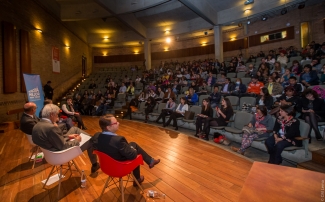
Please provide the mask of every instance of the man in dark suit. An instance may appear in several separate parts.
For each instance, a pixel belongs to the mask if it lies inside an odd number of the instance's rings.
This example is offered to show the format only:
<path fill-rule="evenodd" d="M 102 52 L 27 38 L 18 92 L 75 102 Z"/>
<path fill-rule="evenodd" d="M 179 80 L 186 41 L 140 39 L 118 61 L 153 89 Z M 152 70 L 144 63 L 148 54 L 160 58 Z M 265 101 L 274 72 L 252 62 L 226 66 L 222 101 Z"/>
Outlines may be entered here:
<path fill-rule="evenodd" d="M 116 133 L 119 127 L 119 123 L 113 115 L 109 114 L 104 116 L 100 117 L 99 124 L 103 132 L 95 134 L 95 136 L 98 136 L 98 142 L 97 149 L 102 152 L 108 155 L 117 161 L 121 161 L 132 160 L 136 158 L 138 154 L 141 154 L 144 160 L 149 166 L 149 168 L 153 168 L 157 164 L 160 162 L 160 159 L 154 159 L 143 150 L 140 146 L 133 142 L 128 143 L 124 136 L 118 136 Z M 144 176 L 140 175 L 140 166 L 139 166 L 133 170 L 133 174 L 140 184 L 144 181 Z M 137 186 L 134 182 L 132 186 Z"/>
<path fill-rule="evenodd" d="M 87 135 L 87 133 L 83 131 L 76 127 L 73 127 L 64 135 L 62 131 L 58 126 L 56 122 L 58 121 L 58 116 L 60 109 L 59 107 L 53 104 L 48 104 L 44 106 L 42 113 L 42 118 L 34 127 L 32 133 L 32 139 L 34 143 L 42 148 L 52 151 L 61 151 L 69 148 L 75 146 L 79 146 L 81 139 L 80 133 Z M 82 151 L 87 150 L 89 158 L 92 164 L 91 171 L 93 173 L 97 171 L 100 167 L 97 161 L 97 156 L 93 152 L 93 145 L 96 137 L 92 137 L 80 147 Z"/>
<path fill-rule="evenodd" d="M 231 92 L 235 90 L 233 83 L 231 83 L 231 79 L 230 78 L 226 78 L 225 82 L 222 86 L 221 89 L 221 93 L 223 96 L 230 95 Z"/>
<path fill-rule="evenodd" d="M 32 102 L 29 102 L 24 105 L 24 112 L 20 120 L 20 130 L 26 134 L 31 135 L 32 133 L 33 128 L 39 121 L 39 119 L 35 114 L 37 108 L 36 104 Z"/>

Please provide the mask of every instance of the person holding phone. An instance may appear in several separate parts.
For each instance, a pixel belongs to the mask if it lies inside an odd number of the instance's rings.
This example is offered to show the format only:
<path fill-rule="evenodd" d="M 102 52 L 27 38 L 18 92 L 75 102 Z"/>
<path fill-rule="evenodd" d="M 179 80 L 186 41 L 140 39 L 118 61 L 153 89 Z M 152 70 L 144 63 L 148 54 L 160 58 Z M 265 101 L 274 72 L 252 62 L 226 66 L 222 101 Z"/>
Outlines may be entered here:
<path fill-rule="evenodd" d="M 164 127 L 168 126 L 171 122 L 173 119 L 173 125 L 175 128 L 175 130 L 178 130 L 177 119 L 177 118 L 182 117 L 184 117 L 185 111 L 189 110 L 188 109 L 188 105 L 185 97 L 181 97 L 180 99 L 180 103 L 177 108 L 176 111 L 171 114 L 167 122 L 165 123 L 167 124 L 163 124 L 163 128 Z"/>
<path fill-rule="evenodd" d="M 199 137 L 199 135 L 197 135 L 203 131 L 202 126 L 203 123 L 205 123 L 205 120 L 208 119 L 212 119 L 213 117 L 213 111 L 209 103 L 209 100 L 207 99 L 203 99 L 202 104 L 202 109 L 200 114 L 197 114 L 196 125 L 196 132 L 195 137 Z"/>

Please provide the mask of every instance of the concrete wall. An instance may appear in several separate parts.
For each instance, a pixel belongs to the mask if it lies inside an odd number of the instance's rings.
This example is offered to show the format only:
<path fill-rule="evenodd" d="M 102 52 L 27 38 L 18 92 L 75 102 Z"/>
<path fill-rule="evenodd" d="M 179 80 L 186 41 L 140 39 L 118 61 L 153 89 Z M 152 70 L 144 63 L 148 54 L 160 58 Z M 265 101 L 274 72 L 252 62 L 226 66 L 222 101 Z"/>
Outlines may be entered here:
<path fill-rule="evenodd" d="M 29 31 L 31 54 L 32 74 L 40 74 L 43 85 L 50 79 L 52 82 L 52 87 L 54 87 L 54 100 L 69 87 L 81 77 L 81 68 L 82 56 L 87 57 L 87 74 L 91 72 L 92 64 L 91 49 L 85 42 L 81 40 L 64 26 L 59 20 L 54 18 L 46 11 L 38 5 L 33 0 L 14 0 L 10 1 L 4 0 L 0 0 L 0 21 L 6 21 L 16 25 L 16 48 L 18 86 L 17 93 L 7 94 L 3 94 L 3 83 L 0 82 L 0 123 L 9 120 L 13 120 L 17 117 L 15 115 L 9 116 L 5 115 L 6 111 L 14 109 L 21 108 L 27 98 L 25 93 L 20 93 L 20 89 L 19 44 L 19 30 L 22 29 Z M 61 74 L 56 74 L 52 73 L 52 56 L 51 52 L 52 46 L 58 47 L 60 51 Z M 2 40 L 0 40 L 0 80 L 1 82 L 3 77 L 2 46 Z M 43 33 L 40 33 L 35 30 L 37 28 L 43 29 Z M 0 38 L 2 38 L 2 29 L 0 26 Z M 65 45 L 70 45 L 70 49 L 65 48 Z"/>

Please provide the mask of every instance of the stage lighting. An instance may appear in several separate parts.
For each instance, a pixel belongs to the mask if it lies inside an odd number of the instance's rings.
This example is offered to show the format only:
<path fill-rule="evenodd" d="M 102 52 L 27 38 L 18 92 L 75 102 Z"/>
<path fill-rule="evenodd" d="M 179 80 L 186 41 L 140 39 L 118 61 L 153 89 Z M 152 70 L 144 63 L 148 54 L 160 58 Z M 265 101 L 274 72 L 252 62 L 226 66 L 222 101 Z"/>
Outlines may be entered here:
<path fill-rule="evenodd" d="M 266 21 L 268 19 L 267 16 L 263 16 L 262 19 L 262 21 Z"/>
<path fill-rule="evenodd" d="M 285 15 L 287 12 L 287 8 L 285 8 L 281 10 L 281 15 Z"/>

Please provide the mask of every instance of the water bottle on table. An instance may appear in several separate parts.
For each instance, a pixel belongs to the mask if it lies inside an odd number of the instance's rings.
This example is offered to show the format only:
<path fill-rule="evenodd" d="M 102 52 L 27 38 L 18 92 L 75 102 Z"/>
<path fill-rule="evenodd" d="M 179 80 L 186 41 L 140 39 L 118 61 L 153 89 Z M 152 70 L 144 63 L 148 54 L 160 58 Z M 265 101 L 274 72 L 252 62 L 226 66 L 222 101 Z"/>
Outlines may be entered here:
<path fill-rule="evenodd" d="M 147 201 L 151 201 L 151 199 L 159 199 L 159 201 L 164 201 L 166 197 L 166 195 L 157 191 L 152 190 L 148 190 L 147 195 L 148 199 L 147 197 Z"/>
<path fill-rule="evenodd" d="M 84 171 L 85 170 L 82 170 L 81 179 L 81 188 L 85 188 L 86 186 L 86 177 Z"/>

